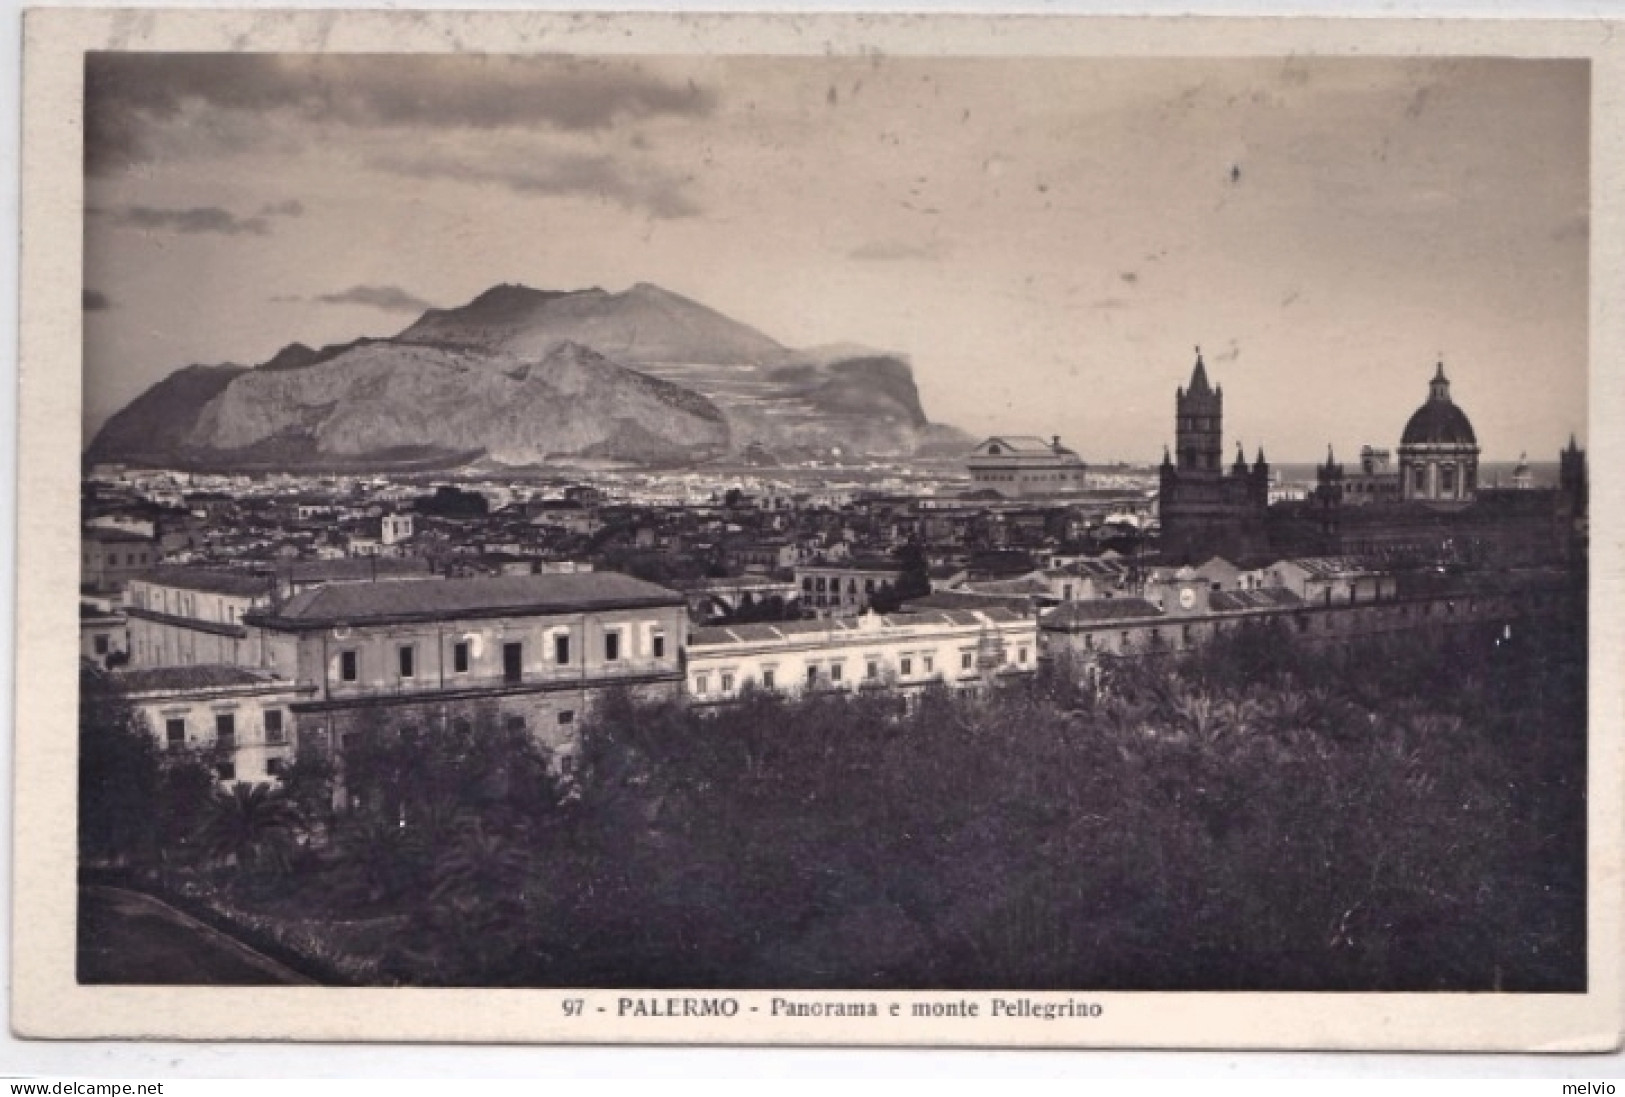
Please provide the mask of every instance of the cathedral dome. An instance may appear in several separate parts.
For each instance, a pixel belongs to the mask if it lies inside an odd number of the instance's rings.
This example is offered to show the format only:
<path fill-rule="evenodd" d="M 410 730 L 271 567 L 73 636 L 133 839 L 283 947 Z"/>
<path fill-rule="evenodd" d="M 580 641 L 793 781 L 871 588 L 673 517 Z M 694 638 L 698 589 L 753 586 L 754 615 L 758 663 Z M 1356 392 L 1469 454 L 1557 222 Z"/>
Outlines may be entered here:
<path fill-rule="evenodd" d="M 1429 399 L 1411 416 L 1404 429 L 1401 440 L 1401 446 L 1426 445 L 1457 445 L 1476 446 L 1476 436 L 1468 417 L 1450 398 L 1448 383 L 1441 362 L 1431 384 Z"/>

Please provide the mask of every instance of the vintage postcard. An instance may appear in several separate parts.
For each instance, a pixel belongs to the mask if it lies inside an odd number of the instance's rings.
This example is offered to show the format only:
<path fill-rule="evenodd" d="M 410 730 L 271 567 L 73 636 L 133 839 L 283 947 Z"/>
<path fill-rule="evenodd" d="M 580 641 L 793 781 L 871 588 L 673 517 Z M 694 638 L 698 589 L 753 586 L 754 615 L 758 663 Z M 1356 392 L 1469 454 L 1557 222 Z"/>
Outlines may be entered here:
<path fill-rule="evenodd" d="M 1601 1051 L 1621 1034 L 1621 756 L 1618 433 L 1625 53 L 1608 23 L 890 16 L 52 10 L 26 16 L 14 994 L 15 1027 L 27 1037 Z"/>

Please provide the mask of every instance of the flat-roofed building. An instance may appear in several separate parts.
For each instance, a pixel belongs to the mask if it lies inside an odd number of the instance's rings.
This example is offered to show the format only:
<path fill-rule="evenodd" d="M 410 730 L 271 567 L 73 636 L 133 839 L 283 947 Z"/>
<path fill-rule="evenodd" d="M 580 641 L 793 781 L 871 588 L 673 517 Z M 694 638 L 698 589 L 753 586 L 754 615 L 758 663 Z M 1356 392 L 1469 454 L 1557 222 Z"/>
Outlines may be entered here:
<path fill-rule="evenodd" d="M 811 609 L 822 617 L 855 616 L 868 610 L 876 593 L 895 589 L 904 571 L 897 560 L 856 558 L 839 562 L 827 561 L 797 565 L 794 575 L 801 592 L 800 600 L 803 607 Z"/>
<path fill-rule="evenodd" d="M 251 640 L 243 619 L 253 609 L 267 604 L 271 596 L 269 580 L 243 571 L 166 566 L 132 578 L 126 587 L 124 611 L 129 620 L 130 664 L 134 667 L 151 667 L 223 664 L 252 667 L 262 664 L 262 651 Z"/>
<path fill-rule="evenodd" d="M 746 687 L 792 694 L 821 691 L 875 688 L 915 691 L 937 682 L 959 689 L 976 689 L 995 677 L 1032 673 L 1036 668 L 1038 643 L 1036 619 L 999 608 L 972 610 L 934 610 L 888 615 L 868 614 L 848 619 L 699 627 L 690 634 L 686 672 L 688 695 L 696 705 L 734 700 Z"/>
<path fill-rule="evenodd" d="M 103 604 L 81 600 L 79 610 L 80 656 L 104 668 L 120 665 L 128 660 L 129 648 L 128 620 L 124 614 Z"/>
<path fill-rule="evenodd" d="M 682 685 L 681 652 L 686 626 L 685 602 L 680 593 L 615 572 L 331 584 L 308 590 L 251 616 L 248 623 L 263 640 L 267 668 L 315 692 L 293 708 L 303 741 L 338 746 L 366 712 L 398 726 L 424 727 L 465 718 L 482 706 L 494 706 L 509 727 L 524 726 L 554 749 L 566 754 L 574 745 L 574 726 L 604 690 L 623 686 L 642 696 L 674 696 Z"/>
<path fill-rule="evenodd" d="M 81 533 L 81 585 L 84 590 L 107 593 L 121 590 L 130 578 L 156 566 L 161 558 L 157 543 L 152 536 L 120 528 L 86 527 Z"/>
<path fill-rule="evenodd" d="M 312 691 L 268 673 L 231 665 L 195 665 L 133 669 L 114 673 L 113 678 L 163 749 L 170 751 L 196 750 L 208 758 L 222 783 L 277 781 L 296 749 L 292 717 L 293 704 Z"/>

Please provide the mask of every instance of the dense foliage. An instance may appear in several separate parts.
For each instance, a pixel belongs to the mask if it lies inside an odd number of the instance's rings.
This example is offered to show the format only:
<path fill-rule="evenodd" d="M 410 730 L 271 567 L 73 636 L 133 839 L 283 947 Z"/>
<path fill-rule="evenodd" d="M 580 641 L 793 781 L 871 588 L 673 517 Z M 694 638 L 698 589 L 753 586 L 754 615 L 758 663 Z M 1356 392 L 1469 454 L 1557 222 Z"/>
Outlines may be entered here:
<path fill-rule="evenodd" d="M 1413 637 L 1309 652 L 1267 627 L 1234 632 L 1193 658 L 1116 663 L 1096 682 L 1065 661 L 978 700 L 935 688 L 907 709 L 887 692 L 792 701 L 760 692 L 713 711 L 609 697 L 584 728 L 574 777 L 559 781 L 534 740 L 497 731 L 490 713 L 445 736 L 401 737 L 380 724 L 345 753 L 343 803 L 323 824 L 319 856 L 271 858 L 226 826 L 211 852 L 234 851 L 230 879 L 275 879 L 238 897 L 290 920 L 384 928 L 347 939 L 357 970 L 378 981 L 481 985 L 772 987 L 1565 990 L 1584 987 L 1585 626 L 1518 626 L 1514 637 L 1462 629 L 1449 641 Z M 318 772 L 293 783 L 288 798 L 320 805 L 331 780 Z"/>

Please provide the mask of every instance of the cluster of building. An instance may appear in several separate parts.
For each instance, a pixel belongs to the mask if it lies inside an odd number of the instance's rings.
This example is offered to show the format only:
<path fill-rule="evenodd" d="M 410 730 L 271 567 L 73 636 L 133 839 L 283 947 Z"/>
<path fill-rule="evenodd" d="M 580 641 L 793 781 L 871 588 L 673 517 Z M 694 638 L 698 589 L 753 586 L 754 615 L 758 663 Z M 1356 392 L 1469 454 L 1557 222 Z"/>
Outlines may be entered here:
<path fill-rule="evenodd" d="M 918 476 L 912 486 L 837 483 L 837 472 L 799 481 L 678 477 L 680 489 L 629 475 L 594 485 L 398 484 L 380 480 L 189 482 L 184 473 L 104 470 L 86 483 L 80 654 L 116 678 L 167 749 L 209 751 L 223 781 L 273 781 L 300 749 L 335 751 L 370 728 L 434 728 L 484 718 L 537 735 L 568 768 L 581 719 L 610 688 L 714 707 L 756 690 L 788 694 L 883 690 L 907 697 L 934 684 L 977 693 L 1065 651 L 1084 663 L 1186 651 L 1249 621 L 1274 620 L 1305 642 L 1477 623 L 1508 627 L 1529 614 L 1559 613 L 1585 527 L 1585 458 L 1571 439 L 1556 488 L 1484 488 L 1471 423 L 1451 399 L 1442 366 L 1402 436 L 1396 470 L 1371 446 L 1352 476 L 1329 458 L 1303 500 L 1272 503 L 1273 476 L 1263 454 L 1223 467 L 1223 398 L 1198 355 L 1190 382 L 1176 393 L 1175 445 L 1152 480 L 1092 481 L 1078 456 L 1055 439 L 989 438 L 967 457 L 968 478 Z"/>

